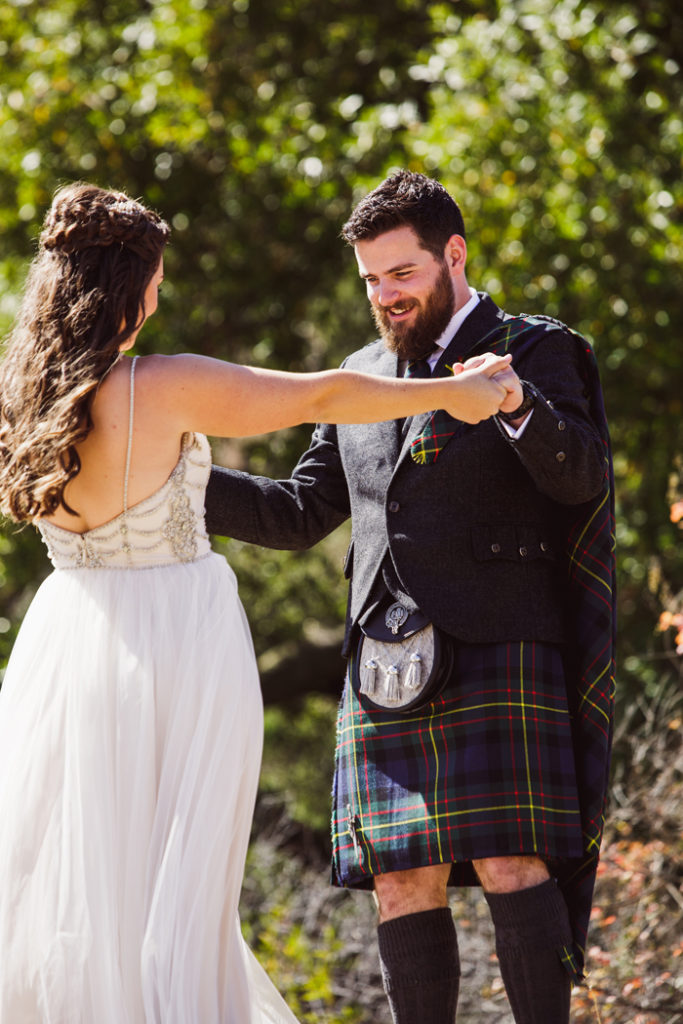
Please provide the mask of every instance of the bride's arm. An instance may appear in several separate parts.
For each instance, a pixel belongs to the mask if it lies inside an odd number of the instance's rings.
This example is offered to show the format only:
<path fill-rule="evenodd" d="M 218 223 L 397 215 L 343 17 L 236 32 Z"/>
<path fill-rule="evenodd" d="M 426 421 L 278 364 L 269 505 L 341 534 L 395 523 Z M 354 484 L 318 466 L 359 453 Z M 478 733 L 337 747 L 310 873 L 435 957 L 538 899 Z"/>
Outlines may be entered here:
<path fill-rule="evenodd" d="M 238 365 L 197 355 L 187 354 L 175 356 L 152 356 L 145 358 L 141 376 L 161 414 L 182 429 L 194 430 L 213 436 L 237 437 L 259 434 L 303 423 L 367 423 L 413 415 L 434 409 L 444 409 L 458 419 L 474 424 L 496 413 L 506 397 L 506 388 L 491 377 L 510 365 L 510 357 L 487 356 L 481 365 L 452 377 L 429 380 L 410 380 L 380 377 L 343 369 L 308 373 L 293 373 Z"/>

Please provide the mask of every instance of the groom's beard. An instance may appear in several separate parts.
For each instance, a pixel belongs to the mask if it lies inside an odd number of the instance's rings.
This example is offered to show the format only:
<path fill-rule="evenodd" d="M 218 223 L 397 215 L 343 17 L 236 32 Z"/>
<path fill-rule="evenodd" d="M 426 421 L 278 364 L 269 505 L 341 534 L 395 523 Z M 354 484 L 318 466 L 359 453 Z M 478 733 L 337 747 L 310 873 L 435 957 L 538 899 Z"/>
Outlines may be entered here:
<path fill-rule="evenodd" d="M 379 332 L 387 348 L 398 355 L 399 360 L 412 360 L 425 357 L 433 351 L 437 339 L 442 335 L 454 313 L 455 300 L 450 275 L 444 262 L 434 287 L 423 304 L 416 299 L 405 299 L 395 305 L 406 309 L 417 307 L 417 314 L 412 324 L 393 323 L 384 307 L 372 306 L 372 314 Z"/>

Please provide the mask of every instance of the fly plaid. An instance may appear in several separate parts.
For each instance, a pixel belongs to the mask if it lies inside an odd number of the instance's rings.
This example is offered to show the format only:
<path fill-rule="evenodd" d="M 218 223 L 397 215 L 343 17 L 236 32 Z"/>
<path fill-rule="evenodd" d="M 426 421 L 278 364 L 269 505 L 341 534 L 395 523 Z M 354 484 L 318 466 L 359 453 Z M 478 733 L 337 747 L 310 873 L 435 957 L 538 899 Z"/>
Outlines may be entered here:
<path fill-rule="evenodd" d="M 523 351 L 528 351 L 547 331 L 561 329 L 569 332 L 581 341 L 588 348 L 583 338 L 558 321 L 544 317 L 533 317 L 523 314 L 517 317 L 510 317 L 476 342 L 474 346 L 462 356 L 462 361 L 481 353 L 488 351 L 500 356 L 507 354 L 515 344 L 515 356 L 521 357 Z M 434 410 L 424 428 L 410 443 L 410 454 L 413 461 L 420 465 L 428 465 L 435 461 L 459 428 L 461 422 L 442 410 Z M 448 374 L 453 374 L 453 367 L 444 364 L 443 369 Z M 424 375 L 416 370 L 406 375 L 418 377 Z M 408 371 L 413 364 L 409 364 Z M 421 361 L 416 361 L 415 366 Z"/>
<path fill-rule="evenodd" d="M 559 853 L 563 834 L 558 815 L 543 814 L 546 829 L 552 829 L 559 859 L 552 867 L 568 906 L 575 945 L 565 964 L 576 979 L 583 978 L 585 946 L 605 815 L 613 725 L 615 612 L 614 549 L 614 496 L 610 443 L 596 363 L 590 346 L 582 337 L 552 318 L 523 316 L 508 318 L 474 345 L 466 357 L 489 351 L 500 355 L 513 351 L 513 365 L 520 362 L 552 330 L 563 330 L 573 337 L 582 356 L 580 364 L 590 399 L 591 414 L 604 442 L 605 474 L 602 492 L 593 500 L 577 506 L 558 507 L 564 526 L 571 642 L 565 667 L 582 837 L 580 845 Z M 356 716 L 346 700 L 340 714 L 340 750 L 335 784 L 336 808 L 333 826 L 338 884 L 372 887 L 370 875 L 380 870 L 365 853 L 364 874 L 343 875 L 342 847 L 354 846 L 348 827 L 349 766 L 366 774 L 367 788 L 357 791 L 363 798 L 362 813 L 378 804 L 371 787 L 382 793 L 391 779 L 381 750 L 385 741 L 375 731 L 375 723 Z M 439 861 L 434 846 L 434 828 L 452 830 L 451 821 L 464 820 L 454 799 L 432 801 L 425 786 L 434 787 L 434 778 L 415 778 L 415 788 L 405 791 L 415 804 L 423 805 L 427 816 L 422 826 L 405 824 L 422 836 L 421 846 L 412 838 L 410 868 Z M 429 464 L 435 460 L 460 424 L 442 412 L 435 412 L 426 429 L 413 443 L 412 458 L 429 472 Z M 415 750 L 427 751 L 435 736 L 447 735 L 423 724 L 430 718 L 426 713 L 402 717 L 403 733 L 392 738 L 396 763 L 404 757 L 416 765 Z M 470 865 L 455 869 L 451 879 L 457 884 L 475 884 Z M 457 799 L 469 798 L 470 777 L 462 777 Z M 558 791 L 544 778 L 545 792 L 556 798 Z M 350 824 L 360 851 L 361 843 L 352 816 Z M 501 825 L 503 844 L 510 838 L 507 824 Z M 488 829 L 497 835 L 499 823 L 492 817 Z M 522 852 L 534 852 L 533 842 Z M 441 747 L 441 763 L 447 753 Z M 498 854 L 523 851 L 503 850 Z M 520 809 L 520 821 L 527 813 Z M 347 729 L 354 722 L 352 735 Z"/>

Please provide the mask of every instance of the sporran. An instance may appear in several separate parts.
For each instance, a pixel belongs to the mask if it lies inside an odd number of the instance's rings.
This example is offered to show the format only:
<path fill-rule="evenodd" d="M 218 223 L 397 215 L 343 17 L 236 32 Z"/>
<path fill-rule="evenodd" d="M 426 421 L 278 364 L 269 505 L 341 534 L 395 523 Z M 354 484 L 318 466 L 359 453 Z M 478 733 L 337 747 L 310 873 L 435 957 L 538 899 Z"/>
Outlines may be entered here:
<path fill-rule="evenodd" d="M 411 613 L 397 601 L 387 607 L 380 607 L 361 627 L 361 636 L 351 664 L 352 684 L 363 706 L 370 710 L 387 710 L 405 713 L 414 711 L 433 701 L 447 683 L 453 664 L 452 639 L 432 624 L 419 610 Z"/>

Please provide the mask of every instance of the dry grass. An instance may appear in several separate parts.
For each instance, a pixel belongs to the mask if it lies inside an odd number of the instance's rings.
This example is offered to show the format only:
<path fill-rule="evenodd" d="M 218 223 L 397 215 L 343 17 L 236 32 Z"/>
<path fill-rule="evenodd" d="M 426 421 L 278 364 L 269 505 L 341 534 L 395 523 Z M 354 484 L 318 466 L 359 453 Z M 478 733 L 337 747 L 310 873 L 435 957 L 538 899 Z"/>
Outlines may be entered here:
<path fill-rule="evenodd" d="M 670 691 L 654 703 L 635 704 L 622 719 L 616 741 L 612 807 L 597 881 L 587 960 L 588 985 L 574 990 L 572 1009 L 573 1024 L 683 1024 L 683 839 L 680 820 L 683 794 L 683 702 L 679 693 Z M 330 887 L 326 837 L 295 822 L 281 797 L 264 795 L 259 802 L 241 910 L 247 939 L 302 1022 L 309 1024 L 391 1024 L 378 969 L 374 907 L 369 894 L 343 892 Z M 463 972 L 457 1024 L 513 1024 L 493 949 L 493 931 L 485 902 L 479 890 L 462 890 L 453 896 L 451 904 L 458 931 Z"/>

